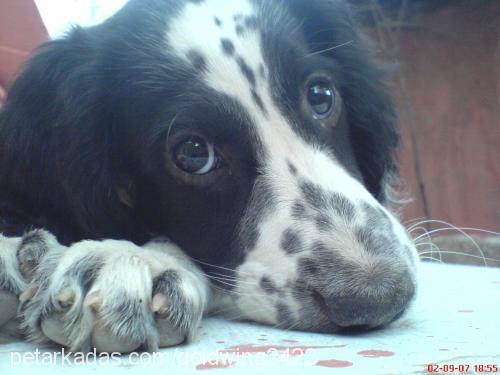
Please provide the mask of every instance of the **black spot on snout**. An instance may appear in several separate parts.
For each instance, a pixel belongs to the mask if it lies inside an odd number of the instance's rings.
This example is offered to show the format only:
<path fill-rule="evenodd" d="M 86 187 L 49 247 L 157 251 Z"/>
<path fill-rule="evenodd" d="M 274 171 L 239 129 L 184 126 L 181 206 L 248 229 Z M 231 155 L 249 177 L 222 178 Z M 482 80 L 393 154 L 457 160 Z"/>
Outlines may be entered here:
<path fill-rule="evenodd" d="M 305 182 L 300 184 L 300 188 L 303 196 L 305 200 L 308 204 L 314 208 L 319 209 L 324 209 L 326 202 L 326 196 L 324 190 L 317 185 L 309 182 Z"/>
<path fill-rule="evenodd" d="M 238 56 L 236 60 L 238 65 L 239 66 L 241 71 L 245 77 L 254 88 L 256 84 L 256 78 L 253 70 L 249 66 L 244 59 L 240 56 Z"/>
<path fill-rule="evenodd" d="M 259 284 L 262 290 L 263 289 L 266 293 L 271 294 L 273 294 L 278 293 L 278 289 L 275 284 L 270 278 L 266 277 L 262 277 Z"/>
<path fill-rule="evenodd" d="M 353 204 L 344 196 L 338 193 L 332 193 L 329 199 L 329 204 L 338 215 L 348 221 L 353 221 L 355 214 L 355 208 Z"/>
<path fill-rule="evenodd" d="M 291 212 L 293 218 L 297 220 L 303 220 L 308 218 L 308 216 L 306 212 L 306 208 L 304 204 L 298 201 L 292 205 Z"/>
<path fill-rule="evenodd" d="M 300 274 L 306 277 L 309 276 L 318 276 L 319 271 L 320 271 L 319 267 L 317 263 L 314 259 L 308 258 L 301 258 L 298 263 L 298 267 L 299 271 Z"/>
<path fill-rule="evenodd" d="M 235 48 L 233 42 L 230 40 L 226 38 L 222 38 L 221 40 L 221 44 L 223 52 L 227 55 L 229 56 L 233 56 L 235 52 Z"/>
<path fill-rule="evenodd" d="M 294 254 L 302 251 L 303 247 L 303 243 L 298 233 L 290 228 L 283 233 L 281 240 L 281 246 L 284 251 L 289 254 Z"/>
<path fill-rule="evenodd" d="M 267 111 L 263 102 L 261 98 L 253 88 L 252 87 L 251 92 L 252 98 L 259 108 L 264 114 L 267 114 Z"/>
<path fill-rule="evenodd" d="M 297 170 L 296 166 L 289 161 L 287 161 L 288 168 L 290 173 L 294 176 L 298 175 L 297 174 Z"/>
<path fill-rule="evenodd" d="M 332 220 L 329 215 L 323 214 L 318 214 L 314 219 L 317 229 L 321 232 L 326 233 L 330 232 L 334 230 L 334 225 Z"/>

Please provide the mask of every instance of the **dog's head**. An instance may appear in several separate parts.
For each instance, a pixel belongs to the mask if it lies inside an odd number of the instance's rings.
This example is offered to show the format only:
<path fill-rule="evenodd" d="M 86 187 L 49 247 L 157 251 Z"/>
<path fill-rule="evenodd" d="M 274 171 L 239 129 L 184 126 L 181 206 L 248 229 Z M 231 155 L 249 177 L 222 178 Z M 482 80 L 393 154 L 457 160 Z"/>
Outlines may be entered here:
<path fill-rule="evenodd" d="M 298 329 L 333 331 L 341 327 L 373 327 L 386 324 L 402 313 L 415 292 L 416 250 L 401 224 L 385 207 L 388 179 L 395 171 L 393 152 L 398 143 L 393 108 L 379 69 L 372 60 L 343 3 L 331 0 L 201 0 L 197 1 L 135 0 L 102 25 L 89 29 L 75 29 L 66 39 L 49 43 L 33 60 L 12 90 L 5 116 L 21 107 L 42 130 L 47 144 L 39 149 L 51 152 L 51 182 L 59 194 L 58 212 L 87 235 L 132 237 L 141 231 L 167 236 L 202 264 L 219 288 L 225 288 L 222 299 L 239 317 Z"/>

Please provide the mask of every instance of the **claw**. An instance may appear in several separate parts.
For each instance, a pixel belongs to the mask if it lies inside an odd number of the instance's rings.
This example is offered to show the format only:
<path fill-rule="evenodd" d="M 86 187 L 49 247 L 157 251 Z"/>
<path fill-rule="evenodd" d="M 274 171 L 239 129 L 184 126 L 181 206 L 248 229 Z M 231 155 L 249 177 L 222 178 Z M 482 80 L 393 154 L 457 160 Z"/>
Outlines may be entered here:
<path fill-rule="evenodd" d="M 75 300 L 75 293 L 73 289 L 69 287 L 68 287 L 64 289 L 63 289 L 56 298 L 59 303 L 64 307 L 69 307 L 73 305 Z"/>
<path fill-rule="evenodd" d="M 19 299 L 20 303 L 23 304 L 33 298 L 37 292 L 39 287 L 37 286 L 39 285 L 31 285 L 25 291 L 20 294 Z"/>
<path fill-rule="evenodd" d="M 97 312 L 101 309 L 103 302 L 102 296 L 101 295 L 99 291 L 95 291 L 90 293 L 86 296 L 84 301 L 84 305 L 89 307 L 93 309 L 96 313 Z"/>
<path fill-rule="evenodd" d="M 151 310 L 159 315 L 164 315 L 167 310 L 167 299 L 165 295 L 160 293 L 158 293 L 153 297 L 151 305 Z"/>

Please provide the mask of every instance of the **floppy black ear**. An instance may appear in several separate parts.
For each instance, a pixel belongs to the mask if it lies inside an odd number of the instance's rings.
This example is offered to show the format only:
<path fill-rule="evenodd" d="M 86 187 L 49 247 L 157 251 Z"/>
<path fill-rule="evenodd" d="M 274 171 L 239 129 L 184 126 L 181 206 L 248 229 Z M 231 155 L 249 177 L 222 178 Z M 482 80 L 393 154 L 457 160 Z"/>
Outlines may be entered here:
<path fill-rule="evenodd" d="M 85 29 L 76 28 L 66 38 L 45 43 L 27 64 L 9 92 L 8 100 L 0 115 L 0 189 L 10 192 L 19 207 L 29 207 L 27 211 L 50 216 L 50 221 L 63 223 L 68 232 L 74 231 L 78 236 L 99 237 L 123 235 L 115 232 L 116 228 L 132 228 L 136 224 L 127 222 L 131 216 L 126 205 L 121 203 L 114 189 L 116 180 L 113 162 L 120 159 L 118 146 L 114 143 L 110 119 L 103 104 L 104 89 L 97 65 L 103 60 L 91 39 L 92 35 Z"/>
<path fill-rule="evenodd" d="M 340 64 L 342 77 L 340 91 L 347 110 L 351 139 L 358 164 L 368 190 L 382 203 L 386 200 L 386 185 L 392 175 L 397 175 L 397 169 L 393 153 L 399 144 L 399 133 L 396 127 L 396 117 L 392 99 L 383 80 L 384 71 L 380 65 L 374 61 L 368 43 L 359 32 L 351 16 L 350 10 L 343 0 L 317 0 L 303 1 L 289 0 L 290 7 L 299 21 L 303 22 L 303 30 L 312 52 L 326 51 L 322 52 L 322 56 L 329 56 Z"/>

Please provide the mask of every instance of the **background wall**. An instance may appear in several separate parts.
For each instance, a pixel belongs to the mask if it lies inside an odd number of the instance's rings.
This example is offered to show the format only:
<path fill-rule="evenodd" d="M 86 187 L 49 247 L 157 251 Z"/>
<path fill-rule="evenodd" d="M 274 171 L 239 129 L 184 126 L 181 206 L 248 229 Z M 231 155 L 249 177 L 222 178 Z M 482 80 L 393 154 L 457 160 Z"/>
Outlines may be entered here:
<path fill-rule="evenodd" d="M 19 67 L 33 49 L 39 44 L 48 38 L 47 31 L 41 20 L 37 9 L 32 0 L 0 0 L 0 86 L 7 87 L 12 81 Z"/>
<path fill-rule="evenodd" d="M 369 31 L 382 47 L 381 54 L 386 60 L 399 62 L 399 69 L 392 74 L 391 82 L 397 96 L 405 147 L 400 156 L 404 187 L 415 198 L 404 210 L 405 219 L 424 217 L 443 220 L 462 227 L 474 227 L 500 232 L 500 1 L 381 1 L 358 2 Z"/>

